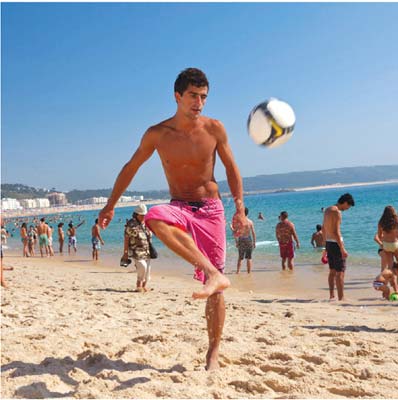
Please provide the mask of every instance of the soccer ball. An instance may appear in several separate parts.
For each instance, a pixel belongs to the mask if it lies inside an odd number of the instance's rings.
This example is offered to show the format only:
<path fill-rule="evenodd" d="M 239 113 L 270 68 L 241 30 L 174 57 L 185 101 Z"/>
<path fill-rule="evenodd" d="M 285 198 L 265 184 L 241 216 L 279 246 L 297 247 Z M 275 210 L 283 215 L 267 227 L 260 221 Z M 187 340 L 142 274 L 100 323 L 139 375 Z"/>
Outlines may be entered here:
<path fill-rule="evenodd" d="M 292 136 L 296 120 L 294 112 L 290 105 L 280 100 L 272 98 L 254 107 L 249 116 L 247 124 L 248 133 L 256 144 L 265 146 L 270 148 L 279 146 L 288 141 Z"/>

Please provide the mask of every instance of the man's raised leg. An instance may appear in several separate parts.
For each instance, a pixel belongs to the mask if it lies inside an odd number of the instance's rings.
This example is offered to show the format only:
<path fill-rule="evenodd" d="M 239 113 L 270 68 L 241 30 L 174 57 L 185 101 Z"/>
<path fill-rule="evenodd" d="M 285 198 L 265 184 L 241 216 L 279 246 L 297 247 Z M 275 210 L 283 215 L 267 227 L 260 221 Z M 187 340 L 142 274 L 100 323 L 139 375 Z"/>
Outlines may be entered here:
<path fill-rule="evenodd" d="M 147 224 L 155 234 L 167 247 L 197 268 L 202 269 L 207 277 L 206 283 L 201 290 L 193 293 L 193 298 L 207 298 L 213 294 L 229 287 L 230 283 L 229 279 L 219 272 L 210 262 L 207 258 L 198 248 L 190 235 L 182 230 L 176 227 L 159 220 L 151 219 L 147 222 Z"/>

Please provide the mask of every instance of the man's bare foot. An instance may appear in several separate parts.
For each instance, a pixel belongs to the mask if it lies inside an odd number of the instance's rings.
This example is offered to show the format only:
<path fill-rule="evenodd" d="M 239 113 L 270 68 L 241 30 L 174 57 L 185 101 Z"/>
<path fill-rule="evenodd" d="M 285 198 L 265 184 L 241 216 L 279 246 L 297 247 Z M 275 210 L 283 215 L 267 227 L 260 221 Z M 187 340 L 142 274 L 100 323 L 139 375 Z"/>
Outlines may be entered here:
<path fill-rule="evenodd" d="M 8 288 L 8 286 L 3 279 L 2 281 L 1 279 L 1 286 L 5 288 Z"/>
<path fill-rule="evenodd" d="M 219 272 L 217 272 L 211 275 L 206 282 L 203 287 L 201 291 L 192 293 L 192 297 L 195 299 L 205 299 L 217 292 L 225 289 L 229 287 L 230 283 L 229 279 Z"/>
<path fill-rule="evenodd" d="M 330 297 L 329 300 L 331 302 L 335 302 L 336 300 L 337 299 L 333 296 L 334 297 Z"/>
<path fill-rule="evenodd" d="M 205 369 L 208 371 L 215 370 L 219 368 L 220 368 L 220 366 L 218 360 L 218 351 L 212 351 L 211 353 L 210 349 L 209 349 L 206 355 L 206 365 Z"/>

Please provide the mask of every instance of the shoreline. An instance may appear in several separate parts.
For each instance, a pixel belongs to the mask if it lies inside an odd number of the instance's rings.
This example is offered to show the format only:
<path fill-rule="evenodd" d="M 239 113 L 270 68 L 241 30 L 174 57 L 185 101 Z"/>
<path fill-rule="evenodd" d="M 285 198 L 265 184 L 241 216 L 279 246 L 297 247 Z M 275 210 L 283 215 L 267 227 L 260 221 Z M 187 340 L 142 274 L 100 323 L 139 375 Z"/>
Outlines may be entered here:
<path fill-rule="evenodd" d="M 106 203 L 101 204 L 83 205 L 71 205 L 56 207 L 52 207 L 36 209 L 10 210 L 6 210 L 2 211 L 2 217 L 6 219 L 10 218 L 45 215 L 65 213 L 69 213 L 85 211 L 91 211 L 100 210 L 104 207 Z M 156 199 L 152 200 L 134 201 L 128 202 L 118 203 L 115 209 L 118 208 L 133 207 L 139 204 L 151 205 L 156 204 L 161 204 L 166 202 L 169 200 L 161 199 Z"/>
<path fill-rule="evenodd" d="M 66 213 L 85 211 L 101 210 L 105 204 L 94 204 L 92 205 L 79 205 L 43 208 L 39 209 L 10 210 L 2 210 L 2 214 L 3 218 L 10 218 L 45 215 L 51 214 Z M 315 190 L 323 190 L 339 188 L 357 187 L 388 184 L 398 184 L 398 179 L 393 179 L 391 180 L 366 182 L 346 183 L 339 183 L 327 185 L 306 187 L 286 189 L 283 188 L 253 191 L 245 191 L 243 195 L 268 194 L 286 192 L 299 192 Z M 123 203 L 118 203 L 115 208 L 132 207 L 142 203 L 148 205 L 165 203 L 169 201 L 168 199 L 154 199 L 152 200 L 135 201 Z M 229 192 L 221 193 L 221 197 L 232 197 Z"/>

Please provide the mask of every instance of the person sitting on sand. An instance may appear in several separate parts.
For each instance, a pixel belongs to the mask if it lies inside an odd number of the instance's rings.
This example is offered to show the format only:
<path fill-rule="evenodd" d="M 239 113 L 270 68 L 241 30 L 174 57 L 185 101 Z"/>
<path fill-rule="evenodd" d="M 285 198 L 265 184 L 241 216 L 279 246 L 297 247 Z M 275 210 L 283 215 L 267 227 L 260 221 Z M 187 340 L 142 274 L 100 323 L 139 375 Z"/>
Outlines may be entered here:
<path fill-rule="evenodd" d="M 391 294 L 394 293 L 398 293 L 398 285 L 397 281 L 398 277 L 398 262 L 393 262 L 393 265 L 391 269 L 388 267 L 383 269 L 379 275 L 377 275 L 373 283 L 374 290 L 382 291 L 382 295 L 385 299 L 389 300 Z M 389 283 L 394 292 L 391 292 L 390 288 L 388 285 Z"/>
<path fill-rule="evenodd" d="M 398 257 L 398 216 L 396 210 L 391 206 L 386 206 L 378 224 L 378 229 L 377 234 L 374 239 L 380 246 L 384 252 L 382 259 L 382 269 L 387 267 L 392 268 L 393 262 L 393 257 Z"/>
<path fill-rule="evenodd" d="M 149 128 L 144 135 L 137 150 L 119 174 L 107 204 L 100 213 L 100 227 L 105 228 L 114 217 L 114 208 L 119 198 L 127 188 L 141 166 L 157 151 L 162 163 L 169 187 L 171 198 L 170 204 L 156 205 L 151 208 L 145 218 L 146 224 L 165 245 L 195 267 L 195 277 L 204 284 L 202 289 L 193 293 L 194 299 L 207 299 L 207 304 L 205 309 L 209 342 L 206 358 L 206 370 L 212 370 L 219 367 L 219 350 L 225 318 L 225 305 L 223 291 L 230 286 L 230 281 L 224 274 L 226 247 L 225 217 L 223 204 L 220 197 L 219 188 L 214 176 L 214 169 L 217 154 L 225 167 L 228 182 L 235 204 L 236 210 L 233 220 L 234 231 L 239 236 L 241 228 L 247 225 L 244 211 L 242 178 L 233 156 L 226 131 L 221 122 L 201 115 L 208 94 L 209 84 L 206 75 L 197 68 L 187 68 L 179 74 L 174 85 L 174 96 L 177 106 L 176 115 Z"/>
<path fill-rule="evenodd" d="M 136 291 L 139 292 L 147 292 L 147 284 L 150 280 L 151 264 L 149 244 L 151 236 L 151 232 L 145 224 L 144 220 L 147 210 L 145 204 L 136 205 L 131 219 L 127 222 L 124 233 L 124 252 L 121 261 L 121 266 L 129 266 L 129 257 L 133 258 L 137 272 Z"/>

